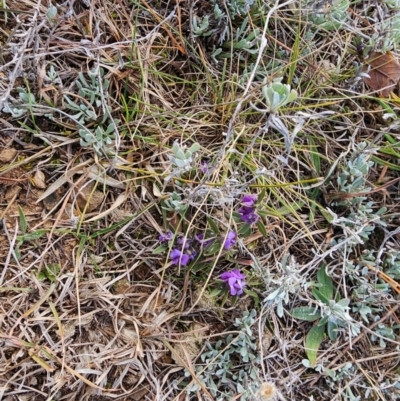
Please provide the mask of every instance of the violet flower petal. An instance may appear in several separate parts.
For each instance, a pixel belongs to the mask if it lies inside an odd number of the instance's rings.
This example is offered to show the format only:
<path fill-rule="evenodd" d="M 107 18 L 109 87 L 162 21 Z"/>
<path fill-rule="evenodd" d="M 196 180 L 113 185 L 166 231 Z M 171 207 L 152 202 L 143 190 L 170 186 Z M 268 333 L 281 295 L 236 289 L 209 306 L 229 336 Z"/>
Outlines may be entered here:
<path fill-rule="evenodd" d="M 178 265 L 179 263 L 182 267 L 183 266 L 187 265 L 190 259 L 189 255 L 187 255 L 183 253 L 178 249 L 173 249 L 170 253 L 170 257 L 172 260 L 172 264 L 174 265 Z"/>
<path fill-rule="evenodd" d="M 258 198 L 258 196 L 256 195 L 244 195 L 241 202 L 244 206 L 249 207 L 253 207 L 256 202 Z"/>
<path fill-rule="evenodd" d="M 169 232 L 164 233 L 159 236 L 159 240 L 160 242 L 164 242 L 168 241 L 172 239 L 174 235 L 171 231 L 167 231 Z"/>
<path fill-rule="evenodd" d="M 224 242 L 224 249 L 229 250 L 234 244 L 235 246 L 236 240 L 236 236 L 237 236 L 236 232 L 232 231 L 230 231 L 227 236 Z"/>

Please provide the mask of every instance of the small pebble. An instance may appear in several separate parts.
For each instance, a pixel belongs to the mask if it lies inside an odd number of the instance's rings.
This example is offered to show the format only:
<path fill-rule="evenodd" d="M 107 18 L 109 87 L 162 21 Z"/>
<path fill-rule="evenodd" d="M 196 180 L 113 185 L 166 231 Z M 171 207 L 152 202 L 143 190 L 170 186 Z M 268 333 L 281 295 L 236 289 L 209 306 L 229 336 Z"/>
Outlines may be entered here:
<path fill-rule="evenodd" d="M 0 162 L 9 162 L 12 160 L 13 160 L 17 153 L 17 150 L 12 148 L 5 148 L 7 149 L 3 149 L 0 153 Z"/>

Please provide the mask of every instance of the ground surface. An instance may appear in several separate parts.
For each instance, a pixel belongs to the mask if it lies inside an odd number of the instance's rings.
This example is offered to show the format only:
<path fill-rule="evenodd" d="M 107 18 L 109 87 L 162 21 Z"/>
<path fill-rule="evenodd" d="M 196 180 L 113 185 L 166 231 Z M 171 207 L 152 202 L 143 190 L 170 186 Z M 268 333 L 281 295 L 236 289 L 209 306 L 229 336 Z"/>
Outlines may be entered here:
<path fill-rule="evenodd" d="M 312 400 L 400 400 L 399 342 L 400 210 L 399 66 L 396 61 L 400 42 L 400 4 L 393 2 L 274 2 L 75 0 L 60 2 L 6 0 L 0 10 L 0 222 L 0 398 L 6 400 Z M 234 297 L 221 274 L 238 270 L 246 277 L 232 281 L 245 290 Z M 255 195 L 250 204 L 246 204 L 246 195 Z M 179 260 L 178 251 L 191 258 Z"/>

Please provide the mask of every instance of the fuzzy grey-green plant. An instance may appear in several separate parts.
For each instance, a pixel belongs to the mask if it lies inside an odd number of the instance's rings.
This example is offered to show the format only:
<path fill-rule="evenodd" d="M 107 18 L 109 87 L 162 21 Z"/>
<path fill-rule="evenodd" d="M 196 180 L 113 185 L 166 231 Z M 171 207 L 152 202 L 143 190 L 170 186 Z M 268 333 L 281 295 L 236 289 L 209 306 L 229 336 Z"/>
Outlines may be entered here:
<path fill-rule="evenodd" d="M 23 88 L 19 87 L 17 88 L 19 99 L 16 103 L 5 102 L 2 112 L 11 114 L 13 118 L 19 118 L 26 114 L 29 110 L 33 110 L 38 105 L 35 96 Z"/>
<path fill-rule="evenodd" d="M 265 84 L 262 89 L 262 94 L 263 92 L 265 102 L 268 107 L 268 112 L 275 113 L 281 108 L 287 104 L 294 101 L 297 97 L 297 92 L 293 89 L 291 89 L 290 85 L 281 83 L 280 80 L 276 80 L 269 84 Z"/>
<path fill-rule="evenodd" d="M 244 401 L 249 400 L 255 393 L 259 386 L 259 365 L 260 361 L 257 350 L 256 339 L 253 333 L 253 326 L 256 320 L 256 310 L 250 312 L 246 311 L 242 313 L 242 318 L 237 318 L 234 325 L 239 332 L 237 335 L 231 334 L 213 344 L 207 343 L 206 346 L 207 350 L 200 357 L 202 364 L 195 364 L 195 371 L 197 377 L 217 401 L 229 401 L 237 394 L 242 395 L 237 400 Z M 185 388 L 190 393 L 200 390 L 199 383 L 192 383 Z M 189 377 L 190 373 L 186 371 L 185 375 Z"/>
<path fill-rule="evenodd" d="M 187 202 L 183 199 L 181 195 L 174 191 L 170 194 L 169 198 L 165 199 L 163 203 L 163 209 L 170 211 L 179 212 L 177 213 L 183 214 L 185 213 L 189 206 Z"/>
<path fill-rule="evenodd" d="M 303 13 L 307 15 L 309 20 L 314 23 L 316 27 L 330 31 L 339 29 L 347 19 L 347 15 L 350 4 L 349 0 L 341 0 L 325 1 L 303 0 L 301 3 Z"/>
<path fill-rule="evenodd" d="M 184 173 L 189 171 L 193 168 L 195 160 L 195 156 L 196 152 L 200 149 L 200 145 L 197 143 L 192 144 L 188 149 L 186 146 L 180 146 L 176 140 L 172 147 L 172 154 L 169 154 L 168 156 L 170 163 L 170 169 L 172 171 L 165 179 L 166 182 L 170 181 L 174 177 L 180 177 Z"/>
<path fill-rule="evenodd" d="M 390 10 L 399 10 L 400 8 L 400 0 L 382 0 L 382 2 L 388 6 Z"/>
<path fill-rule="evenodd" d="M 376 24 L 376 30 L 369 39 L 368 44 L 368 48 L 384 53 L 392 50 L 397 49 L 400 44 L 400 15 L 397 13 L 389 17 L 381 22 Z"/>
<path fill-rule="evenodd" d="M 368 240 L 377 225 L 383 227 L 387 225 L 381 218 L 384 214 L 387 208 L 374 209 L 374 202 L 367 200 L 367 196 L 370 189 L 367 185 L 366 178 L 373 163 L 370 159 L 374 151 L 368 150 L 365 143 L 360 143 L 355 151 L 347 162 L 339 176 L 337 181 L 341 192 L 352 194 L 356 193 L 360 196 L 351 196 L 347 199 L 341 200 L 332 204 L 332 206 L 346 206 L 349 212 L 339 218 L 333 211 L 331 224 L 343 228 L 343 236 L 337 240 L 331 243 L 333 244 L 346 240 L 348 246 L 353 246 L 363 243 Z"/>
<path fill-rule="evenodd" d="M 299 291 L 308 287 L 307 281 L 303 274 L 301 274 L 299 266 L 293 255 L 287 254 L 279 264 L 278 262 L 279 272 L 275 277 L 266 277 L 265 280 L 269 288 L 265 294 L 264 302 L 270 305 L 275 305 L 278 317 L 283 317 L 284 313 L 284 304 L 287 305 L 290 301 Z"/>

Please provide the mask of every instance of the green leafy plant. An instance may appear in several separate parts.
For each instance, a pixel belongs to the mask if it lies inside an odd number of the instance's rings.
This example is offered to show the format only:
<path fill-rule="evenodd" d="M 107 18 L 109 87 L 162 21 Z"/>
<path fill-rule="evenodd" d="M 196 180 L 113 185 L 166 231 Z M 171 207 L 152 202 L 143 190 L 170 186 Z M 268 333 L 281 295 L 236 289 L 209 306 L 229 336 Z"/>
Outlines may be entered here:
<path fill-rule="evenodd" d="M 227 1 L 227 4 L 230 16 L 233 19 L 238 16 L 242 16 L 249 12 L 254 3 L 254 0 L 229 0 L 231 1 Z"/>
<path fill-rule="evenodd" d="M 312 293 L 316 301 L 316 306 L 311 307 L 309 306 L 293 308 L 292 316 L 297 319 L 312 322 L 319 321 L 308 333 L 305 340 L 306 353 L 311 366 L 314 367 L 316 362 L 317 352 L 326 331 L 331 341 L 336 341 L 338 337 L 338 333 L 341 327 L 349 327 L 351 335 L 357 335 L 359 332 L 359 325 L 353 320 L 349 314 L 349 299 L 338 299 L 338 295 L 334 296 L 335 290 L 332 279 L 327 275 L 325 265 L 322 265 L 317 274 L 317 280 L 312 289 Z"/>
<path fill-rule="evenodd" d="M 333 207 L 347 207 L 347 213 L 340 217 L 331 211 L 332 215 L 331 224 L 343 228 L 343 236 L 332 242 L 331 246 L 345 241 L 351 248 L 356 245 L 367 241 L 377 225 L 384 227 L 386 224 L 381 218 L 387 210 L 383 207 L 374 211 L 374 201 L 368 201 L 366 196 L 370 190 L 366 185 L 366 178 L 373 163 L 370 159 L 374 150 L 368 149 L 366 143 L 360 143 L 355 151 L 347 162 L 337 180 L 341 192 L 352 194 L 356 193 L 360 196 L 350 196 L 336 202 L 331 203 Z"/>
<path fill-rule="evenodd" d="M 17 238 L 15 250 L 15 254 L 17 259 L 20 259 L 21 255 L 21 253 L 20 249 L 24 243 L 29 242 L 31 242 L 37 240 L 41 238 L 45 235 L 46 231 L 47 230 L 40 230 L 30 233 L 23 233 L 22 235 L 18 235 Z"/>
<path fill-rule="evenodd" d="M 212 30 L 209 30 L 209 19 L 208 15 L 205 15 L 200 21 L 197 16 L 193 16 L 192 21 L 192 31 L 194 36 L 196 37 L 200 36 L 204 37 L 209 36 L 212 34 Z"/>
<path fill-rule="evenodd" d="M 383 3 L 387 5 L 390 9 L 396 10 L 400 9 L 400 0 L 383 0 Z"/>
<path fill-rule="evenodd" d="M 114 122 L 110 123 L 105 130 L 101 124 L 94 130 L 82 129 L 78 130 L 81 137 L 80 142 L 81 146 L 87 147 L 92 146 L 97 153 L 99 154 L 106 149 L 107 146 L 111 145 L 115 137 L 115 133 L 116 125 L 119 121 L 114 119 Z"/>
<path fill-rule="evenodd" d="M 372 34 L 369 40 L 368 44 L 368 48 L 376 49 L 380 52 L 385 53 L 388 51 L 395 49 L 400 45 L 400 18 L 398 14 L 390 18 L 386 19 L 382 22 L 377 25 L 376 29 L 376 33 Z"/>
<path fill-rule="evenodd" d="M 19 87 L 17 89 L 19 97 L 19 101 L 15 104 L 11 104 L 8 102 L 5 103 L 2 112 L 11 114 L 13 118 L 19 118 L 26 114 L 30 110 L 38 104 L 34 95 L 23 88 Z"/>
<path fill-rule="evenodd" d="M 297 98 L 297 94 L 295 90 L 291 90 L 290 85 L 286 84 L 282 84 L 279 80 L 263 86 L 262 91 L 270 113 L 274 113 L 287 104 L 293 101 Z"/>
<path fill-rule="evenodd" d="M 176 140 L 172 147 L 172 156 L 170 153 L 168 156 L 170 163 L 170 167 L 172 171 L 165 179 L 166 182 L 170 181 L 174 177 L 180 177 L 182 174 L 191 170 L 194 162 L 194 157 L 196 152 L 200 149 L 200 145 L 197 143 L 192 144 L 188 149 L 184 146 L 180 146 Z"/>
<path fill-rule="evenodd" d="M 46 15 L 47 20 L 51 23 L 54 23 L 56 19 L 58 11 L 56 7 L 53 5 L 51 3 L 47 10 Z"/>
<path fill-rule="evenodd" d="M 59 273 L 61 269 L 60 265 L 57 263 L 53 263 L 43 267 L 38 275 L 38 279 L 43 280 L 47 279 L 48 280 L 52 282 L 55 282 Z"/>
<path fill-rule="evenodd" d="M 177 213 L 183 214 L 185 213 L 189 206 L 185 200 L 183 200 L 181 195 L 174 191 L 174 192 L 171 193 L 169 198 L 164 200 L 163 203 L 163 209 L 170 211 L 179 212 Z"/>
<path fill-rule="evenodd" d="M 239 50 L 243 50 L 251 54 L 257 54 L 259 50 L 260 36 L 260 29 L 254 29 L 249 25 L 248 18 L 245 18 L 243 21 L 241 26 L 236 31 L 235 36 L 231 42 L 229 41 L 224 44 L 224 48 Z"/>
<path fill-rule="evenodd" d="M 399 250 L 391 249 L 386 254 L 385 260 L 383 265 L 385 270 L 385 273 L 391 277 L 396 280 L 400 280 L 400 254 Z"/>

